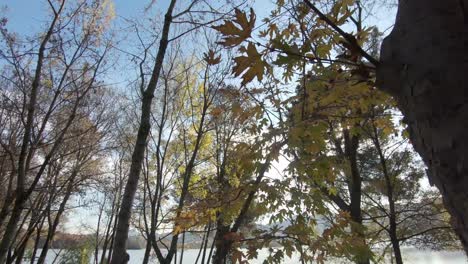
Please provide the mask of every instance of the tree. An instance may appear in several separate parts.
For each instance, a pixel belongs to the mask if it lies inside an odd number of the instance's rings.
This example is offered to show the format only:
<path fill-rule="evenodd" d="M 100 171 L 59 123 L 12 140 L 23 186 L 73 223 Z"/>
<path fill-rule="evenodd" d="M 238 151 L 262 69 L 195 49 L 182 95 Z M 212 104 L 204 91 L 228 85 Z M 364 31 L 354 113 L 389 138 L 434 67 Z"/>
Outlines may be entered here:
<path fill-rule="evenodd" d="M 361 167 L 367 183 L 364 190 L 366 199 L 366 220 L 376 223 L 376 228 L 372 228 L 376 234 L 385 231 L 390 241 L 396 263 L 402 264 L 403 260 L 400 247 L 401 244 L 414 245 L 421 247 L 433 247 L 432 242 L 441 246 L 449 244 L 456 245 L 450 224 L 446 219 L 446 211 L 441 203 L 441 198 L 439 193 L 432 190 L 424 190 L 420 183 L 425 174 L 421 167 L 420 162 L 416 162 L 415 154 L 406 145 L 406 139 L 395 139 L 395 134 L 399 134 L 392 122 L 382 123 L 383 119 L 372 117 L 370 123 L 365 129 L 365 134 L 370 140 L 361 153 Z M 431 239 L 433 232 L 440 236 L 435 236 Z M 378 243 L 382 240 L 377 238 Z M 379 123 L 380 128 L 376 128 Z"/>
<path fill-rule="evenodd" d="M 132 163 L 130 169 L 128 181 L 126 185 L 121 207 L 119 214 L 119 222 L 115 237 L 114 252 L 114 256 L 111 261 L 112 264 L 117 264 L 124 257 L 125 242 L 128 232 L 132 205 L 137 188 L 142 165 L 144 160 L 144 155 L 147 145 L 147 139 L 151 129 L 151 114 L 153 97 L 158 84 L 166 53 L 169 44 L 218 20 L 225 15 L 222 9 L 199 0 L 192 1 L 178 13 L 173 14 L 174 9 L 176 4 L 176 0 L 172 0 L 169 5 L 165 15 L 159 42 L 158 51 L 155 58 L 150 80 L 147 82 L 145 73 L 141 71 L 141 86 L 140 91 L 142 98 L 141 112 L 139 128 L 134 150 L 132 156 Z M 183 181 L 184 186 L 179 202 L 178 215 L 183 207 L 188 184 L 189 184 L 192 171 L 197 154 L 197 145 L 192 157 L 187 165 L 187 169 Z M 204 86 L 205 92 L 204 104 L 200 126 L 203 127 L 204 118 L 210 102 L 210 87 Z M 170 32 L 171 25 L 175 23 L 181 25 L 188 25 L 188 28 L 179 28 L 183 32 Z M 171 250 L 167 256 L 165 262 L 170 262 L 176 251 Z M 149 48 L 145 48 L 145 54 L 141 60 L 140 69 L 144 64 L 147 58 L 146 56 Z M 171 249 L 177 246 L 178 236 L 174 236 L 171 245 Z M 203 133 L 197 131 L 198 135 L 196 145 L 200 143 Z M 193 16 L 192 13 L 198 13 L 203 15 Z M 206 11 L 198 6 L 206 6 Z M 163 256 L 156 251 L 162 261 Z"/>
<path fill-rule="evenodd" d="M 171 0 L 165 16 L 163 29 L 161 35 L 160 43 L 151 78 L 146 87 L 144 82 L 142 82 L 142 100 L 140 122 L 135 145 L 132 156 L 132 161 L 127 182 L 125 186 L 124 193 L 118 216 L 117 229 L 114 242 L 111 264 L 121 264 L 125 258 L 126 250 L 126 243 L 128 236 L 129 225 L 134 197 L 136 192 L 142 164 L 144 159 L 144 154 L 147 144 L 147 138 L 150 131 L 150 119 L 151 107 L 155 89 L 156 89 L 169 40 L 169 33 L 172 20 L 172 13 L 177 0 Z"/>
<path fill-rule="evenodd" d="M 260 185 L 264 182 L 265 174 L 278 153 L 274 150 L 277 146 L 275 141 L 266 136 L 264 143 L 257 129 L 257 122 L 263 115 L 262 109 L 256 105 L 250 96 L 241 89 L 227 85 L 216 99 L 215 106 L 212 112 L 212 120 L 214 132 L 214 154 L 215 173 L 213 181 L 213 194 L 220 200 L 214 204 L 216 212 L 214 219 L 216 226 L 216 230 L 214 238 L 214 253 L 212 263 L 217 264 L 226 263 L 229 259 L 233 262 L 240 261 L 242 253 L 234 247 L 242 241 L 243 235 L 240 228 L 247 225 L 249 219 L 261 215 L 261 210 L 256 212 L 252 211 L 257 194 L 261 189 Z M 271 145 L 272 150 L 263 147 Z M 268 153 L 262 156 L 262 152 Z"/>
<path fill-rule="evenodd" d="M 44 1 L 49 11 L 45 31 L 29 38 L 7 31 L 7 19 L 0 20 L 0 180 L 6 183 L 0 186 L 0 262 L 20 264 L 25 256 L 39 257 L 39 263 L 44 263 L 49 250 L 65 237 L 68 245 L 84 237 L 58 232 L 75 205 L 75 197 L 85 198 L 96 212 L 100 223 L 87 238 L 93 241 L 94 261 L 116 264 L 125 261 L 129 229 L 134 227 L 146 240 L 144 264 L 154 255 L 159 263 L 186 262 L 186 248 L 194 246 L 193 236 L 203 237 L 196 263 L 245 262 L 258 256 L 260 249 L 268 247 L 267 263 L 280 263 L 297 256 L 299 261 L 323 263 L 329 258 L 343 258 L 361 264 L 381 261 L 391 250 L 397 263 L 402 264 L 401 244 L 441 249 L 455 245 L 453 233 L 448 227 L 448 216 L 438 193 L 419 184 L 425 174 L 411 149 L 401 149 L 406 133 L 401 125 L 396 125 L 397 105 L 405 116 L 410 139 L 430 167 L 429 173 L 433 183 L 443 190 L 445 204 L 455 220 L 466 218 L 466 194 L 459 193 L 466 184 L 466 167 L 462 149 L 468 145 L 456 120 L 465 117 L 463 85 L 466 56 L 454 56 L 466 49 L 465 0 L 442 3 L 415 1 L 408 3 L 401 1 L 396 25 L 379 52 L 382 35 L 376 27 L 366 22 L 366 17 L 372 14 L 372 6 L 389 0 L 280 0 L 261 24 L 246 0 L 236 6 L 232 1 L 169 1 L 160 17 L 119 18 L 126 34 L 109 27 L 114 13 L 109 0 Z M 104 81 L 116 77 L 111 72 L 122 60 L 126 65 L 118 73 L 130 78 L 122 92 L 111 93 Z M 454 221 L 466 249 L 466 221 Z M 448 85 L 448 95 L 439 90 L 442 85 Z M 120 36 L 129 40 L 111 44 Z M 109 57 L 110 50 L 122 56 Z M 109 89 L 119 89 L 119 81 Z M 268 219 L 268 226 L 257 223 Z M 151 1 L 144 14 L 155 4 Z"/>
<path fill-rule="evenodd" d="M 108 48 L 108 43 L 103 34 L 110 18 L 109 11 L 104 1 L 91 1 L 78 4 L 67 4 L 66 0 L 58 3 L 47 1 L 51 16 L 49 24 L 44 34 L 23 43 L 14 33 L 10 33 L 3 24 L 0 29 L 4 48 L 1 57 L 5 64 L 2 77 L 6 83 L 4 96 L 11 107 L 2 110 L 12 110 L 9 119 L 16 119 L 22 126 L 14 126 L 7 134 L 8 142 L 2 142 L 2 147 L 14 161 L 15 167 L 11 171 L 10 182 L 0 215 L 0 224 L 3 229 L 0 245 L 0 262 L 5 262 L 7 253 L 12 247 L 27 217 L 23 217 L 24 208 L 40 183 L 51 162 L 53 162 L 72 125 L 79 118 L 80 110 L 89 93 L 99 85 L 99 78 Z M 56 133 L 51 133 L 50 126 L 63 109 L 68 109 L 67 115 L 57 129 Z M 15 141 L 11 141 L 15 137 Z"/>
<path fill-rule="evenodd" d="M 465 54 L 466 22 L 466 1 L 451 1 L 447 4 L 436 1 L 422 2 L 424 1 L 399 2 L 398 13 L 393 31 L 383 42 L 379 59 L 366 52 L 363 41 L 370 32 L 353 15 L 361 16 L 362 7 L 359 1 L 338 1 L 333 3 L 313 3 L 309 0 L 288 2 L 292 8 L 299 11 L 300 22 L 280 32 L 277 19 L 265 19 L 268 29 L 264 31 L 263 36 L 270 36 L 268 44 L 249 40 L 254 25 L 237 18 L 239 28 L 231 22 L 215 28 L 224 35 L 224 46 L 236 46 L 249 41 L 249 48 L 241 50 L 249 56 L 238 56 L 239 65 L 234 71 L 235 75 L 243 77 L 245 84 L 256 78 L 260 81 L 268 67 L 263 60 L 271 51 L 280 53 L 276 62 L 289 67 L 289 75 L 301 58 L 306 58 L 312 63 L 336 63 L 352 66 L 354 75 L 364 80 L 372 82 L 377 76 L 376 87 L 391 94 L 395 98 L 408 126 L 410 137 L 415 148 L 429 168 L 429 178 L 440 190 L 444 198 L 444 202 L 453 219 L 453 226 L 468 253 L 468 235 L 466 195 L 465 189 L 468 185 L 464 152 L 467 142 L 463 135 L 466 130 L 464 104 L 464 72 L 467 66 L 466 59 L 460 54 Z M 305 45 L 299 46 L 297 41 L 292 45 L 282 41 L 284 36 L 302 36 Z M 332 58 L 322 51 L 328 51 L 334 46 L 340 47 L 343 52 Z M 347 32 L 341 28 L 348 21 L 358 27 L 357 31 L 353 33 Z M 278 10 L 272 14 L 275 18 L 282 14 L 279 10 L 286 5 L 286 1 L 278 1 Z M 267 48 L 259 53 L 253 44 Z M 321 4 L 322 9 L 316 6 Z"/>
<path fill-rule="evenodd" d="M 466 91 L 466 72 L 468 68 L 466 39 L 468 35 L 467 24 L 467 1 L 452 1 L 444 3 L 437 1 L 400 1 L 394 28 L 389 36 L 385 38 L 381 49 L 380 60 L 377 66 L 377 83 L 380 88 L 389 93 L 397 100 L 399 108 L 404 114 L 413 146 L 423 159 L 428 168 L 429 181 L 436 186 L 442 194 L 445 205 L 452 217 L 452 224 L 468 254 L 468 195 L 466 191 L 468 187 L 467 162 L 465 158 L 468 142 L 465 135 L 467 130 Z"/>

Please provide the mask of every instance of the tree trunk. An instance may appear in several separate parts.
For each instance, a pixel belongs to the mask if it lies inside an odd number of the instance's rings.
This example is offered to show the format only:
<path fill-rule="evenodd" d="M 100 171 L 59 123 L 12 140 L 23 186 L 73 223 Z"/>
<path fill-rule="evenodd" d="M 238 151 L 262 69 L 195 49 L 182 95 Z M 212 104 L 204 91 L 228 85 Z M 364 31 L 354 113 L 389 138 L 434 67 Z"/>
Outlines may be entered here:
<path fill-rule="evenodd" d="M 109 244 L 109 243 L 112 239 L 113 235 L 113 231 L 115 228 L 114 220 L 115 212 L 115 208 L 118 203 L 117 199 L 117 195 L 114 195 L 112 199 L 111 214 L 109 217 L 108 222 L 106 228 L 105 235 L 102 247 L 101 257 L 99 263 L 102 264 L 107 264 L 109 261 L 109 259 L 106 259 L 106 254 Z M 110 249 L 112 246 L 113 245 L 110 245 Z M 120 193 L 120 190 L 117 191 Z M 109 248 L 109 253 L 111 250 L 111 249 L 110 250 Z"/>
<path fill-rule="evenodd" d="M 205 239 L 202 250 L 202 257 L 201 264 L 203 264 L 205 263 L 205 259 L 207 256 L 206 257 L 207 247 L 211 230 L 211 220 L 209 220 L 208 225 L 207 231 Z M 210 250 L 210 254 L 208 257 L 208 263 L 211 257 L 211 250 L 213 249 L 214 241 L 215 241 L 213 238 L 213 244 Z M 196 262 L 195 264 L 197 264 L 198 260 L 198 256 Z"/>
<path fill-rule="evenodd" d="M 228 225 L 223 224 L 223 222 L 221 219 L 217 221 L 217 229 L 215 237 L 215 249 L 213 258 L 212 263 L 215 264 L 221 264 L 225 263 L 232 245 L 232 241 L 225 238 L 227 237 L 225 237 L 230 231 L 230 226 Z"/>
<path fill-rule="evenodd" d="M 30 264 L 34 264 L 39 247 L 40 240 L 41 236 L 41 232 L 45 221 L 45 217 L 44 217 L 36 229 L 36 235 L 34 241 L 34 245 L 33 250 L 31 255 Z"/>
<path fill-rule="evenodd" d="M 362 212 L 361 208 L 362 190 L 362 178 L 358 167 L 357 158 L 357 152 L 359 145 L 359 137 L 350 134 L 348 130 L 344 130 L 343 133 L 344 143 L 345 149 L 344 154 L 350 165 L 349 189 L 350 203 L 349 210 L 351 218 L 354 223 L 351 227 L 351 231 L 357 238 L 356 245 L 361 249 L 365 248 L 367 251 L 368 247 L 366 242 L 362 222 Z M 357 264 L 370 264 L 370 255 L 366 253 L 362 255 L 358 254 L 354 255 L 354 259 Z M 364 252 L 364 250 L 359 250 L 360 252 Z"/>
<path fill-rule="evenodd" d="M 147 142 L 147 138 L 150 131 L 150 118 L 152 101 L 159 78 L 160 73 L 169 41 L 168 37 L 172 20 L 172 13 L 176 0 L 172 0 L 165 15 L 164 24 L 161 36 L 160 44 L 152 74 L 147 88 L 142 95 L 142 105 L 140 121 L 136 142 L 132 155 L 132 160 L 129 175 L 124 192 L 121 206 L 118 217 L 118 221 L 111 261 L 110 264 L 120 264 L 124 263 L 126 255 L 126 243 L 128 238 L 129 224 L 134 197 L 136 192 Z"/>
<path fill-rule="evenodd" d="M 16 193 L 15 203 L 2 239 L 0 243 L 0 263 L 5 262 L 6 256 L 13 241 L 14 234 L 16 233 L 16 225 L 21 216 L 23 208 L 27 198 L 25 192 L 25 187 L 27 171 L 29 166 L 27 157 L 31 139 L 33 132 L 34 120 L 35 110 L 36 112 L 37 97 L 40 87 L 43 62 L 44 62 L 46 46 L 53 33 L 56 23 L 64 5 L 64 1 L 55 15 L 39 47 L 37 63 L 29 97 L 29 101 L 27 104 L 27 114 L 22 143 L 18 163 L 18 167 Z"/>
<path fill-rule="evenodd" d="M 73 188 L 75 182 L 74 181 L 78 173 L 79 169 L 75 169 L 72 174 L 67 187 L 66 192 L 60 204 L 59 208 L 55 217 L 48 230 L 46 239 L 44 244 L 42 247 L 41 253 L 37 262 L 39 264 L 44 264 L 46 260 L 47 253 L 55 235 L 56 230 L 59 224 L 61 217 L 65 210 L 66 205 L 71 195 Z M 51 205 L 49 205 L 49 210 L 51 209 Z"/>
<path fill-rule="evenodd" d="M 143 264 L 148 264 L 151 251 L 151 242 L 149 238 L 148 239 L 146 242 L 146 246 L 144 256 L 142 263 Z"/>
<path fill-rule="evenodd" d="M 393 254 L 395 258 L 395 263 L 398 264 L 403 264 L 402 253 L 401 255 L 401 250 L 398 238 L 396 234 L 396 230 L 391 228 L 391 231 L 390 238 L 393 250 Z"/>
<path fill-rule="evenodd" d="M 404 120 L 407 125 L 412 143 L 428 167 L 428 174 L 431 184 L 435 184 L 442 194 L 445 206 L 452 216 L 452 225 L 459 236 L 466 252 L 468 252 L 468 138 L 467 134 L 468 124 L 468 94 L 467 90 L 468 58 L 468 0 L 412 0 L 410 1 L 400 1 L 395 26 L 390 35 L 384 39 L 381 50 L 381 62 L 377 71 L 377 83 L 379 87 L 393 95 L 405 117 Z"/>
<path fill-rule="evenodd" d="M 387 160 L 384 155 L 380 142 L 379 135 L 377 128 L 373 124 L 373 139 L 379 158 L 382 172 L 385 180 L 387 196 L 388 200 L 389 208 L 389 229 L 387 229 L 391 242 L 395 259 L 396 264 L 403 264 L 400 246 L 398 237 L 397 232 L 397 214 L 395 208 L 395 203 L 393 181 L 387 166 Z"/>
<path fill-rule="evenodd" d="M 184 251 L 185 245 L 185 230 L 182 235 L 181 253 L 179 263 L 182 264 L 183 262 Z"/>

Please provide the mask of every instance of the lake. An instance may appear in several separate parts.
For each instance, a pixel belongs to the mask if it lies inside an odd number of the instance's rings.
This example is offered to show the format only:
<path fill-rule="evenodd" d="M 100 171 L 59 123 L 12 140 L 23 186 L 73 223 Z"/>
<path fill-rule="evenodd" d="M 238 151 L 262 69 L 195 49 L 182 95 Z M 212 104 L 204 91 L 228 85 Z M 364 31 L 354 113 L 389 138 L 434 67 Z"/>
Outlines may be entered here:
<path fill-rule="evenodd" d="M 468 261 L 463 251 L 425 251 L 412 248 L 403 248 L 402 251 L 405 264 L 463 264 L 468 263 Z M 128 250 L 130 257 L 130 264 L 139 264 L 142 262 L 144 254 L 144 250 Z M 198 254 L 198 250 L 194 249 L 185 250 L 183 261 L 184 264 L 193 264 Z M 251 261 L 248 263 L 255 264 L 261 264 L 268 254 L 268 249 L 259 250 L 259 258 Z M 291 264 L 301 264 L 293 254 L 292 259 L 285 259 L 284 263 Z M 55 256 L 52 250 L 48 255 L 46 264 L 51 264 Z M 337 263 L 341 263 L 343 262 L 330 261 L 329 264 Z M 149 263 L 158 263 L 156 259 L 154 259 Z"/>

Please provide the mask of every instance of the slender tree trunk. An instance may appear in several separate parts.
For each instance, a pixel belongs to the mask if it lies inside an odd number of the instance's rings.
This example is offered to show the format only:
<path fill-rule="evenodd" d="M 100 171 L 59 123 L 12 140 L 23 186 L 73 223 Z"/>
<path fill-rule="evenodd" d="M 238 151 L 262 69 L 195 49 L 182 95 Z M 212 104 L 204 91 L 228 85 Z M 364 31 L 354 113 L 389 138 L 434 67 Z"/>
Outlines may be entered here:
<path fill-rule="evenodd" d="M 142 264 L 146 264 L 148 263 L 151 251 L 151 240 L 148 238 L 147 242 L 146 240 L 146 245 L 144 257 L 142 263 Z"/>
<path fill-rule="evenodd" d="M 34 242 L 34 246 L 31 257 L 30 264 L 34 264 L 35 262 L 36 255 L 38 250 L 40 241 L 42 228 L 44 224 L 45 220 L 45 217 L 43 217 L 39 225 L 36 230 L 36 236 Z"/>
<path fill-rule="evenodd" d="M 0 228 L 2 227 L 10 211 L 11 204 L 14 202 L 15 196 L 12 189 L 13 187 L 13 182 L 15 174 L 15 173 L 12 169 L 12 171 L 9 175 L 9 181 L 7 190 L 6 197 L 2 205 L 2 208 L 0 212 Z"/>
<path fill-rule="evenodd" d="M 17 264 L 21 264 L 23 262 L 23 258 L 26 248 L 27 243 L 25 242 L 20 244 L 18 249 L 15 251 L 14 256 L 15 254 L 15 259 L 11 259 L 11 264 L 16 259 L 15 263 Z"/>
<path fill-rule="evenodd" d="M 215 246 L 215 240 L 213 239 L 211 244 L 209 253 L 207 259 L 208 261 L 207 264 L 211 258 L 212 259 L 213 254 Z M 204 254 L 206 254 L 206 246 L 205 244 L 205 249 Z"/>
<path fill-rule="evenodd" d="M 108 223 L 106 227 L 106 231 L 103 243 L 100 261 L 99 263 L 101 264 L 105 264 L 109 263 L 105 261 L 107 249 L 109 245 L 109 243 L 112 238 L 113 234 L 112 229 L 113 231 L 113 227 L 115 211 L 116 204 L 118 204 L 116 200 L 118 195 L 114 195 L 111 208 L 111 214 L 109 218 Z"/>
<path fill-rule="evenodd" d="M 110 259 L 113 251 L 114 239 L 115 234 L 117 225 L 117 222 L 118 220 L 116 216 L 113 223 L 114 223 L 112 230 L 112 233 L 110 237 L 110 244 L 108 252 L 107 261 L 106 263 L 110 263 Z M 115 213 L 118 214 L 118 211 Z"/>
<path fill-rule="evenodd" d="M 387 195 L 389 206 L 389 227 L 388 231 L 392 246 L 396 264 L 403 264 L 400 246 L 399 241 L 397 234 L 397 216 L 395 208 L 394 190 L 393 185 L 393 181 L 389 172 L 387 165 L 387 160 L 381 147 L 378 130 L 374 124 L 373 127 L 373 140 L 378 154 L 383 175 L 385 180 L 386 186 Z"/>
<path fill-rule="evenodd" d="M 147 88 L 143 93 L 140 123 L 137 135 L 136 143 L 133 151 L 129 174 L 123 197 L 121 206 L 119 211 L 117 229 L 115 236 L 113 252 L 111 260 L 111 264 L 122 264 L 125 259 L 126 253 L 126 243 L 128 238 L 129 224 L 134 198 L 138 184 L 140 174 L 145 151 L 147 144 L 147 138 L 151 127 L 150 120 L 151 108 L 155 90 L 158 82 L 166 51 L 169 41 L 169 36 L 170 26 L 172 22 L 172 14 L 176 0 L 172 0 L 165 15 L 164 24 L 161 36 L 160 44 L 152 74 Z"/>
<path fill-rule="evenodd" d="M 59 223 L 62 215 L 65 210 L 65 207 L 68 200 L 71 195 L 74 183 L 74 179 L 75 179 L 78 173 L 78 169 L 75 169 L 72 173 L 70 180 L 69 180 L 65 195 L 60 205 L 56 216 L 55 217 L 53 222 L 48 231 L 46 240 L 42 248 L 42 250 L 37 263 L 40 264 L 44 264 L 49 248 L 50 244 L 52 241 Z"/>
<path fill-rule="evenodd" d="M 401 255 L 401 250 L 398 238 L 396 234 L 396 230 L 391 228 L 391 232 L 390 237 L 392 245 L 394 255 L 396 264 L 403 264 L 402 253 Z"/>
<path fill-rule="evenodd" d="M 365 238 L 365 236 L 362 225 L 362 212 L 361 208 L 362 188 L 362 179 L 359 170 L 357 162 L 357 152 L 359 145 L 359 138 L 350 134 L 346 129 L 343 133 L 345 149 L 345 155 L 350 165 L 350 177 L 349 182 L 350 206 L 349 206 L 351 218 L 355 224 L 353 224 L 351 230 L 357 237 L 359 245 L 353 245 L 359 247 L 363 249 L 368 247 Z M 355 262 L 358 264 L 370 264 L 370 256 L 367 254 L 363 255 L 355 255 Z"/>
<path fill-rule="evenodd" d="M 209 238 L 211 231 L 211 220 L 209 220 L 208 225 L 207 232 L 205 238 L 204 244 L 202 246 L 202 257 L 201 264 L 204 264 L 205 262 L 207 247 L 209 239 Z M 210 257 L 209 255 L 208 260 L 209 262 Z M 213 246 L 214 244 L 214 239 L 213 241 Z M 198 257 L 197 260 L 196 262 L 198 262 Z"/>
<path fill-rule="evenodd" d="M 381 50 L 381 62 L 377 71 L 377 85 L 394 96 L 407 124 L 412 143 L 428 167 L 428 173 L 431 184 L 435 184 L 442 194 L 445 206 L 452 216 L 452 224 L 468 254 L 468 135 L 468 79 L 468 0 L 412 0 L 410 1 L 399 1 L 398 13 L 393 31 L 383 42 Z"/>
<path fill-rule="evenodd" d="M 16 197 L 13 209 L 9 220 L 0 243 L 0 263 L 4 263 L 15 233 L 16 231 L 17 223 L 21 216 L 22 210 L 27 198 L 25 195 L 25 188 L 27 169 L 29 166 L 27 163 L 27 154 L 33 131 L 35 110 L 36 110 L 37 96 L 39 91 L 46 46 L 53 33 L 55 25 L 59 17 L 59 15 L 66 1 L 63 1 L 58 11 L 55 15 L 40 45 L 38 52 L 38 58 L 29 98 L 29 102 L 27 104 L 27 115 L 24 134 L 19 157 L 16 191 Z"/>
<path fill-rule="evenodd" d="M 181 252 L 180 259 L 179 263 L 182 264 L 183 262 L 184 251 L 185 243 L 185 231 L 182 235 L 182 239 Z"/>
<path fill-rule="evenodd" d="M 158 217 L 158 211 L 159 211 L 162 193 L 159 192 L 159 187 L 161 183 L 160 184 L 161 179 L 158 171 L 158 179 L 156 187 L 156 193 L 152 201 L 151 202 L 151 214 L 150 225 L 149 229 L 147 233 L 147 248 L 145 254 L 144 259 L 142 264 L 146 264 L 148 263 L 151 250 L 152 247 L 157 247 L 156 234 L 156 225 Z M 157 201 L 157 206 L 156 203 L 156 199 Z"/>
<path fill-rule="evenodd" d="M 194 263 L 197 264 L 198 264 L 198 262 L 202 253 L 203 251 L 204 253 L 204 248 L 206 248 L 206 242 L 208 238 L 209 230 L 211 222 L 209 222 L 207 226 L 208 228 L 205 227 L 206 232 L 203 233 L 202 239 L 200 245 L 199 251 L 197 255 L 197 257 Z"/>
<path fill-rule="evenodd" d="M 34 210 L 41 210 L 42 206 L 41 199 L 40 197 L 37 202 L 32 204 L 31 208 L 23 218 L 23 223 L 18 226 L 20 226 L 19 230 L 22 230 L 22 227 L 26 221 L 26 219 L 29 219 L 29 223 L 23 235 L 21 235 L 21 232 L 17 232 L 16 237 L 15 235 L 14 241 L 17 241 L 17 245 L 13 252 L 13 253 L 7 263 L 12 263 L 16 260 L 16 264 L 21 264 L 23 259 L 24 254 L 27 246 L 27 244 L 34 232 L 38 225 L 44 222 L 44 218 L 41 213 L 35 213 Z M 29 218 L 29 213 L 31 215 Z"/>
<path fill-rule="evenodd" d="M 100 243 L 101 241 L 99 237 L 100 233 L 101 221 L 106 201 L 107 193 L 105 193 L 104 197 L 103 202 L 100 208 L 98 218 L 98 222 L 96 232 L 95 245 L 94 256 L 94 260 L 95 264 L 99 264 L 99 251 Z"/>

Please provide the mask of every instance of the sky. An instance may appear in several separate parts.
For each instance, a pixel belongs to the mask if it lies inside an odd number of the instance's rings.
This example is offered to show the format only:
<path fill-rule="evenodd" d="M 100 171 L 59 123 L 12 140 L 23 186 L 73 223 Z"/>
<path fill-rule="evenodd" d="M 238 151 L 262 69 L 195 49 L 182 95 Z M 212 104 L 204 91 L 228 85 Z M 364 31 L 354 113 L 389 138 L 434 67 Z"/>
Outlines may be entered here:
<path fill-rule="evenodd" d="M 46 21 L 44 16 L 48 8 L 46 0 L 0 0 L 0 7 L 7 7 L 6 16 L 9 18 L 8 27 L 17 32 L 37 32 Z M 141 17 L 144 13 L 145 8 L 151 3 L 151 0 L 113 0 L 115 10 L 117 15 L 126 18 Z M 257 12 L 267 11 L 272 5 L 270 0 L 258 0 L 253 3 Z M 170 0 L 155 0 L 151 8 L 157 12 L 164 12 Z M 264 16 L 259 13 L 260 18 Z M 182 2 L 186 3 L 186 1 L 178 1 Z"/>
<path fill-rule="evenodd" d="M 46 0 L 0 0 L 0 6 L 2 10 L 0 17 L 7 17 L 8 21 L 7 28 L 11 31 L 15 32 L 21 35 L 30 35 L 39 32 L 44 29 L 48 22 L 47 18 L 48 6 Z M 125 18 L 129 19 L 143 17 L 145 14 L 145 9 L 152 0 L 113 0 L 114 4 L 117 24 Z M 97 216 L 88 211 L 83 210 L 79 210 L 68 217 L 70 221 L 65 225 L 65 229 L 78 233 L 83 231 L 83 224 L 88 227 L 96 226 L 97 220 Z M 393 22 L 394 14 L 394 10 L 382 9 L 376 12 L 374 16 L 368 18 L 370 24 L 375 24 L 382 30 L 390 28 Z M 263 17 L 267 16 L 273 7 L 272 0 L 260 0 L 252 1 L 257 17 L 257 23 L 259 23 Z M 155 0 L 152 7 L 152 12 L 160 14 L 164 12 L 170 0 Z M 108 77 L 115 80 L 109 82 L 118 83 L 124 83 L 123 76 L 117 74 L 113 74 Z M 284 168 L 286 164 L 277 164 L 277 167 Z M 126 45 L 121 48 L 125 49 Z M 120 33 L 125 35 L 125 32 Z"/>

